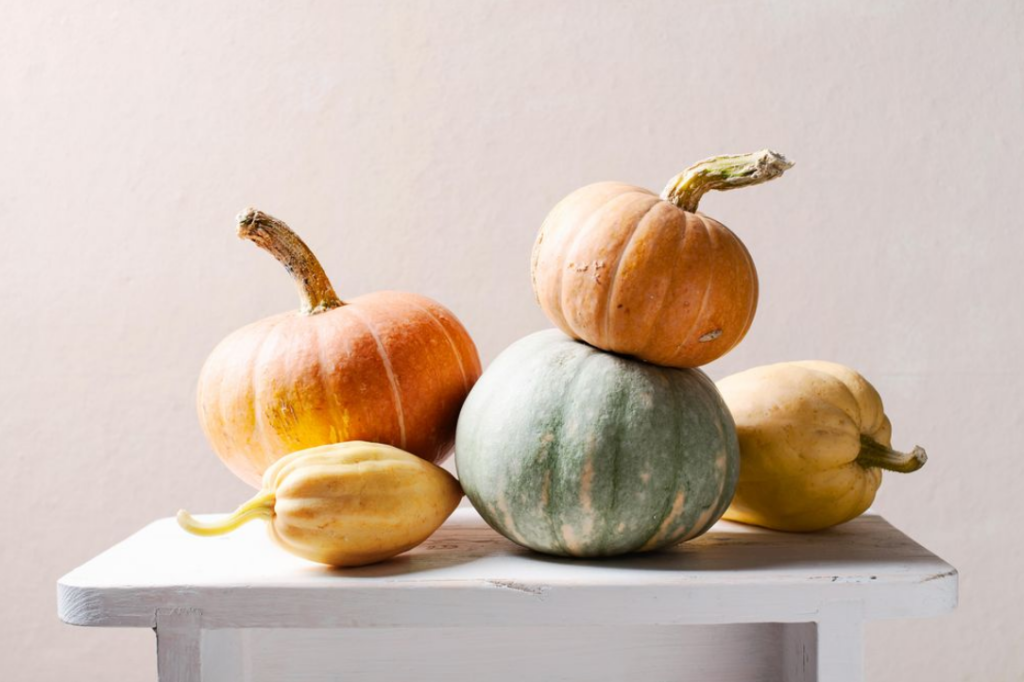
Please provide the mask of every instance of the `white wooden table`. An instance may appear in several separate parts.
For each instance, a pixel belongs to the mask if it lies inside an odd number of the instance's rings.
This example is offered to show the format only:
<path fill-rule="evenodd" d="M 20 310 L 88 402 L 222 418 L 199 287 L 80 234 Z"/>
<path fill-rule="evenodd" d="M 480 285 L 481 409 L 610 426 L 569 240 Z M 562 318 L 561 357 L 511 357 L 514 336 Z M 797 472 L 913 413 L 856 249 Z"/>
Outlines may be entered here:
<path fill-rule="evenodd" d="M 331 569 L 297 559 L 273 546 L 259 523 L 220 538 L 196 538 L 179 529 L 171 518 L 158 521 L 63 577 L 58 584 L 58 615 L 70 625 L 155 628 L 160 682 L 262 682 L 348 680 L 482 681 L 487 682 L 561 680 L 670 682 L 861 681 L 864 620 L 936 616 L 956 607 L 957 571 L 873 514 L 830 531 L 809 535 L 783 534 L 721 521 L 704 537 L 661 553 L 585 562 L 545 557 L 520 548 L 490 530 L 471 509 L 460 509 L 425 545 L 392 561 L 359 569 Z"/>

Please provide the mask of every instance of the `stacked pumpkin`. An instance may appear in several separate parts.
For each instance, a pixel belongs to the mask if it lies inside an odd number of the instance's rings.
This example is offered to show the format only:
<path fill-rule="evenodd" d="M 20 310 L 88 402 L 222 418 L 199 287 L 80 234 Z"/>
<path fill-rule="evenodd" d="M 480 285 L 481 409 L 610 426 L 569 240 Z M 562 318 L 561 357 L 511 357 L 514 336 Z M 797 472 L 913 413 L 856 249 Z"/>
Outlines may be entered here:
<path fill-rule="evenodd" d="M 767 151 L 755 154 L 715 158 L 696 164 L 672 180 L 660 197 L 646 189 L 615 182 L 595 183 L 571 193 L 550 212 L 537 237 L 532 258 L 533 289 L 544 312 L 559 329 L 539 332 L 516 343 L 497 358 L 470 395 L 460 417 L 456 449 L 460 480 L 469 498 L 487 522 L 515 542 L 545 553 L 584 557 L 613 555 L 670 546 L 705 533 L 725 512 L 733 496 L 739 470 L 739 449 L 732 417 L 712 381 L 698 367 L 720 357 L 740 342 L 752 323 L 757 300 L 757 279 L 753 262 L 741 241 L 721 223 L 696 211 L 703 193 L 758 184 L 779 176 L 791 165 L 780 155 Z"/>
<path fill-rule="evenodd" d="M 889 427 L 874 389 L 851 370 L 823 362 L 771 368 L 723 381 L 722 391 L 698 368 L 722 356 L 741 342 L 753 321 L 758 295 L 757 271 L 745 246 L 726 226 L 696 210 L 704 193 L 751 186 L 777 178 L 793 164 L 773 151 L 718 157 L 699 162 L 671 180 L 660 196 L 639 187 L 611 182 L 592 184 L 567 196 L 548 215 L 537 238 L 532 259 L 533 289 L 544 312 L 559 330 L 542 331 L 520 340 L 499 356 L 470 393 L 459 419 L 455 455 L 463 489 L 487 522 L 514 542 L 544 553 L 591 558 L 658 549 L 700 536 L 722 516 L 786 530 L 811 530 L 850 519 L 868 508 L 880 481 L 879 466 L 909 471 L 923 463 L 923 451 L 903 456 L 888 449 Z"/>

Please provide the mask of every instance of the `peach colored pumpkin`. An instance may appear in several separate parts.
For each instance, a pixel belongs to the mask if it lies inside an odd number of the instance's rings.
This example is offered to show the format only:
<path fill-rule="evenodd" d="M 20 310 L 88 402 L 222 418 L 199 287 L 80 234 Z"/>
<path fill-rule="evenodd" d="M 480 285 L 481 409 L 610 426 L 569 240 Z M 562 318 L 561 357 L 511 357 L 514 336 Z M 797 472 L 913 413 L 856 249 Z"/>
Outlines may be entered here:
<path fill-rule="evenodd" d="M 276 256 L 294 277 L 302 300 L 302 310 L 269 317 L 233 332 L 214 349 L 200 373 L 197 401 L 200 422 L 213 448 L 231 471 L 258 488 L 264 471 L 279 458 L 291 452 L 337 442 L 360 440 L 392 445 L 436 464 L 450 454 L 460 407 L 482 371 L 477 351 L 468 333 L 452 313 L 432 299 L 410 293 L 381 291 L 341 302 L 312 252 L 282 221 L 252 209 L 239 217 L 239 236 L 252 241 Z"/>
<path fill-rule="evenodd" d="M 533 250 L 532 271 L 534 292 L 546 316 L 565 333 L 599 348 L 671 367 L 698 367 L 721 357 L 741 341 L 753 321 L 758 295 L 758 282 L 754 263 L 741 240 L 723 224 L 695 210 L 702 195 L 711 189 L 726 190 L 757 184 L 777 177 L 793 165 L 780 155 L 766 150 L 752 154 L 718 157 L 702 161 L 670 181 L 660 197 L 646 189 L 616 182 L 601 182 L 578 189 L 555 206 L 542 225 Z"/>

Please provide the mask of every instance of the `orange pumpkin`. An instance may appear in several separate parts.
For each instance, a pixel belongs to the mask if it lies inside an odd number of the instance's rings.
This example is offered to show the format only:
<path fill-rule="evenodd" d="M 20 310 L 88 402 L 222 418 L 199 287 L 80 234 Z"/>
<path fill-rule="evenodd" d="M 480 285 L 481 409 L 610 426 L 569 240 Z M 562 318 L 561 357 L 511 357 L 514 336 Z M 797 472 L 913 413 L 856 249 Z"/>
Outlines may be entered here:
<path fill-rule="evenodd" d="M 256 243 L 276 257 L 295 279 L 302 302 L 301 310 L 269 317 L 233 332 L 214 349 L 201 371 L 198 388 L 198 411 L 201 425 L 215 451 L 232 472 L 258 489 L 264 471 L 279 458 L 294 451 L 343 441 L 360 440 L 393 445 L 434 463 L 442 461 L 451 451 L 459 409 L 481 372 L 479 357 L 469 334 L 451 312 L 431 299 L 411 293 L 377 292 L 341 302 L 313 253 L 286 224 L 259 211 L 251 210 L 239 216 L 238 236 Z"/>
<path fill-rule="evenodd" d="M 533 250 L 532 271 L 534 292 L 547 317 L 565 333 L 599 348 L 669 367 L 698 367 L 721 357 L 741 341 L 753 321 L 758 295 L 757 273 L 750 255 L 738 237 L 725 226 L 696 210 L 701 196 L 709 190 L 728 190 L 766 182 L 780 175 L 793 165 L 778 153 L 766 150 L 752 154 L 717 157 L 696 164 L 671 180 L 660 197 L 643 188 L 615 182 L 596 183 L 577 190 L 557 204 L 542 225 Z"/>

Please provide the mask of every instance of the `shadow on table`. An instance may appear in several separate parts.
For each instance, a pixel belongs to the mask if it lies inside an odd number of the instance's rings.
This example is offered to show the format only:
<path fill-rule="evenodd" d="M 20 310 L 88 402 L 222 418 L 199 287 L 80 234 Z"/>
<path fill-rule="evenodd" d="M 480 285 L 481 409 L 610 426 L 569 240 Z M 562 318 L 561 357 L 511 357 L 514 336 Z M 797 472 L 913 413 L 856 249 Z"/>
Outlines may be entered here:
<path fill-rule="evenodd" d="M 345 568 L 320 565 L 310 565 L 306 571 L 337 576 L 341 578 L 386 578 L 406 576 L 418 573 L 426 573 L 470 563 L 479 560 L 480 556 L 467 555 L 454 552 L 440 554 L 430 551 L 419 551 L 418 548 L 380 563 L 366 566 Z"/>
<path fill-rule="evenodd" d="M 663 550 L 607 558 L 579 559 L 541 554 L 514 544 L 488 528 L 463 530 L 457 538 L 432 538 L 418 548 L 380 564 L 354 568 L 310 567 L 310 570 L 346 578 L 391 578 L 448 569 L 478 561 L 497 559 L 571 566 L 576 570 L 666 571 L 677 572 L 725 572 L 736 573 L 769 569 L 811 570 L 828 580 L 832 569 L 841 567 L 844 573 L 855 572 L 858 564 L 877 566 L 891 558 L 886 533 L 871 529 L 872 520 L 856 520 L 841 527 L 813 533 L 782 533 L 724 523 L 700 538 Z M 913 558 L 904 556 L 903 561 Z"/>
<path fill-rule="evenodd" d="M 812 570 L 828 579 L 832 568 L 841 568 L 843 573 L 856 572 L 858 564 L 877 570 L 879 564 L 893 562 L 892 549 L 899 547 L 906 548 L 907 540 L 879 517 L 861 517 L 841 526 L 810 533 L 791 533 L 752 528 L 723 521 L 707 534 L 683 544 L 648 553 L 638 553 L 602 559 L 576 559 L 529 553 L 535 561 L 586 567 L 638 571 L 722 572 L 738 573 L 768 569 Z M 899 558 L 902 563 L 914 563 L 915 557 L 904 554 Z M 922 547 L 919 559 L 926 560 L 929 555 Z"/>

